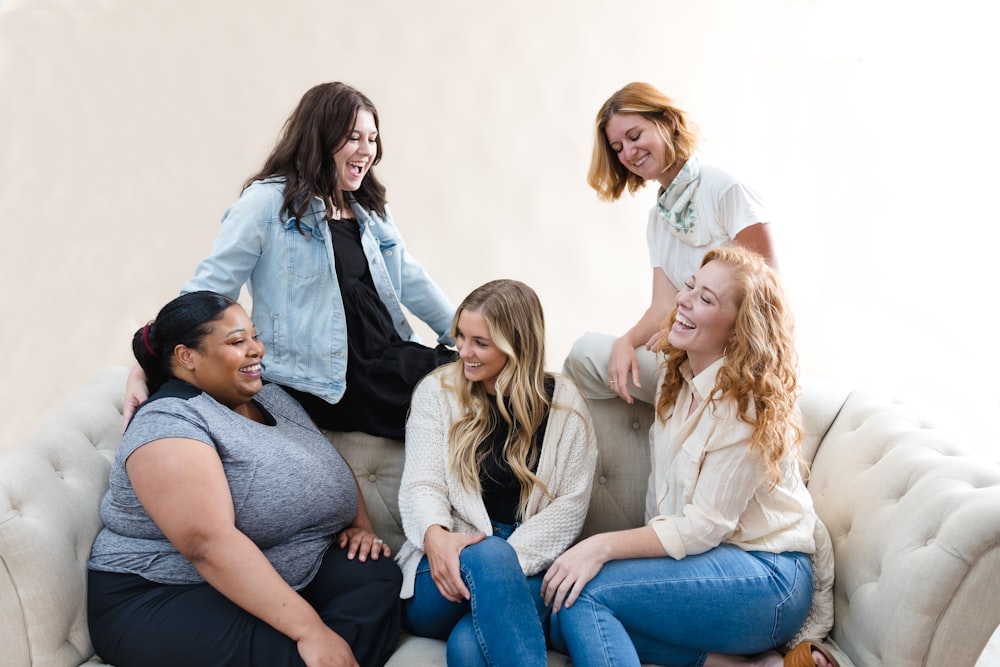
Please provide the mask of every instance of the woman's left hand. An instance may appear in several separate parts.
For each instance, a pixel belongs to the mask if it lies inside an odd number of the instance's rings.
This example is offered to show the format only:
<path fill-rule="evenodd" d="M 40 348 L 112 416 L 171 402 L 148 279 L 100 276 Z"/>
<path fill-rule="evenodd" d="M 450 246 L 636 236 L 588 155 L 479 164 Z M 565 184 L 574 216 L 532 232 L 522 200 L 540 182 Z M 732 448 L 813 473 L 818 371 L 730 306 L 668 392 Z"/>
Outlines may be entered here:
<path fill-rule="evenodd" d="M 541 592 L 547 606 L 551 604 L 553 613 L 558 612 L 563 606 L 570 607 L 576 601 L 586 584 L 598 574 L 607 560 L 606 551 L 600 540 L 601 535 L 596 535 L 582 541 L 565 552 L 554 561 L 544 576 Z"/>
<path fill-rule="evenodd" d="M 347 548 L 347 558 L 353 560 L 356 556 L 360 562 L 365 562 L 369 557 L 376 561 L 381 557 L 391 557 L 391 548 L 370 529 L 354 526 L 350 526 L 341 532 L 338 541 L 340 548 Z"/>

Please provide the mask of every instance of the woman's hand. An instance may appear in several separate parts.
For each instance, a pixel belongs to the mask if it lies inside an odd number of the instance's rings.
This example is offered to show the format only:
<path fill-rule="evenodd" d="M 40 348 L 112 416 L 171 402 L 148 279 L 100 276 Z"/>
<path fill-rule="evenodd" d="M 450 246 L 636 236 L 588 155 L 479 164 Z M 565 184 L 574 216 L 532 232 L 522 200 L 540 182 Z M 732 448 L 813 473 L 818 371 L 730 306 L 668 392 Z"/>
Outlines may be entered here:
<path fill-rule="evenodd" d="M 143 404 L 149 397 L 147 381 L 146 375 L 140 366 L 136 365 L 130 371 L 127 379 L 123 409 L 123 431 L 127 426 L 132 416 L 139 406 Z"/>
<path fill-rule="evenodd" d="M 327 626 L 323 625 L 298 640 L 297 647 L 300 656 L 308 667 L 359 667 L 351 649 L 347 642 Z"/>
<path fill-rule="evenodd" d="M 359 562 L 365 562 L 370 555 L 372 560 L 377 560 L 381 557 L 391 557 L 391 548 L 369 528 L 356 525 L 352 525 L 340 532 L 338 543 L 341 549 L 347 547 L 347 559 L 353 559 L 357 556 Z"/>
<path fill-rule="evenodd" d="M 544 576 L 541 593 L 546 605 L 552 605 L 552 612 L 558 612 L 563 606 L 570 607 L 576 601 L 586 584 L 597 575 L 608 559 L 607 550 L 602 542 L 603 534 L 598 534 L 585 539 L 562 554 L 552 564 Z"/>
<path fill-rule="evenodd" d="M 433 525 L 426 531 L 424 539 L 424 549 L 427 556 L 432 578 L 443 597 L 452 602 L 459 602 L 471 599 L 471 595 L 461 576 L 459 554 L 466 546 L 480 542 L 487 536 L 483 533 L 471 534 L 451 533 L 439 525 Z"/>
<path fill-rule="evenodd" d="M 633 403 L 633 399 L 629 391 L 628 383 L 630 378 L 635 386 L 641 388 L 640 370 L 637 356 L 627 334 L 615 340 L 612 346 L 607 375 L 609 388 L 629 404 Z"/>
<path fill-rule="evenodd" d="M 661 339 L 663 336 L 663 329 L 659 329 L 646 341 L 645 347 L 648 351 L 655 352 L 659 346 Z"/>

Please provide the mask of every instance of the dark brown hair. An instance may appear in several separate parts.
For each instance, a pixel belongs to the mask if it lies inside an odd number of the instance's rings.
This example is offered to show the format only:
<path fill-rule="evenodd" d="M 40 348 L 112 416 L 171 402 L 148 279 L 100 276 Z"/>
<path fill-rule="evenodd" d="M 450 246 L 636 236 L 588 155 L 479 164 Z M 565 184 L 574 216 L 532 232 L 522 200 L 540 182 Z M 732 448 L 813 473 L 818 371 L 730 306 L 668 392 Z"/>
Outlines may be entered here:
<path fill-rule="evenodd" d="M 345 208 L 344 194 L 339 186 L 333 155 L 346 141 L 353 129 L 358 110 L 365 109 L 373 115 L 377 130 L 379 126 L 378 113 L 370 99 L 352 87 L 339 82 L 318 84 L 307 91 L 285 123 L 275 146 L 260 171 L 246 181 L 244 189 L 257 179 L 285 178 L 284 198 L 281 213 L 297 222 L 306 212 L 314 196 L 339 208 Z M 385 188 L 377 179 L 373 169 L 382 159 L 382 144 L 380 134 L 376 139 L 377 153 L 359 189 L 350 195 L 361 207 L 385 217 Z"/>

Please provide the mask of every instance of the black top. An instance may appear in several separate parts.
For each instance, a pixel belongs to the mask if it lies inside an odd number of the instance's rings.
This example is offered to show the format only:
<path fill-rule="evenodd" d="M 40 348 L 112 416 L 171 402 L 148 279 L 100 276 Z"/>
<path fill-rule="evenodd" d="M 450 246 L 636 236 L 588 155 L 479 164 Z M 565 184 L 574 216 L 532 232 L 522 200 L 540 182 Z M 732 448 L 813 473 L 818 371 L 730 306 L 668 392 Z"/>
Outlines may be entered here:
<path fill-rule="evenodd" d="M 507 422 L 503 419 L 496 404 L 490 402 L 490 418 L 493 428 L 487 437 L 479 446 L 480 451 L 486 450 L 486 455 L 480 467 L 480 483 L 483 499 L 488 513 L 492 521 L 505 524 L 514 524 L 520 521 L 519 508 L 521 486 L 505 457 L 503 449 L 509 430 Z M 536 454 L 532 472 L 536 472 L 548 419 L 547 410 L 533 440 L 533 450 Z M 545 379 L 545 390 L 551 402 L 555 386 L 555 378 L 548 375 Z M 505 405 L 509 408 L 509 403 L 505 400 Z"/>
<path fill-rule="evenodd" d="M 361 431 L 401 440 L 412 392 L 417 382 L 437 366 L 454 359 L 454 352 L 442 346 L 432 348 L 402 339 L 395 329 L 390 315 L 376 290 L 362 243 L 360 226 L 356 218 L 330 221 L 331 240 L 335 250 L 335 265 L 344 307 L 347 332 L 347 349 L 346 392 L 336 407 L 313 399 L 302 402 L 320 426 L 340 431 Z M 302 400 L 301 393 L 291 392 Z"/>

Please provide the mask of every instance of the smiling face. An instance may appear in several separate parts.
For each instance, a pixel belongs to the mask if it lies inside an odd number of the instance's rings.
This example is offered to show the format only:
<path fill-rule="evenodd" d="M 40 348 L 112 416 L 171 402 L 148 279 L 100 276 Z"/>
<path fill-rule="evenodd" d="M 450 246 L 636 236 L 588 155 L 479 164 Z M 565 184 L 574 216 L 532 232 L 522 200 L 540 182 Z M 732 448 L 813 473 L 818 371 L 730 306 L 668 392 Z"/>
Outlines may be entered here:
<path fill-rule="evenodd" d="M 496 394 L 496 379 L 507 364 L 509 358 L 495 344 L 491 337 L 487 323 L 481 312 L 464 308 L 458 316 L 456 339 L 456 346 L 463 365 L 465 377 L 471 382 L 480 382 L 487 393 Z"/>
<path fill-rule="evenodd" d="M 631 172 L 646 180 L 654 179 L 659 180 L 664 187 L 668 187 L 674 178 L 676 169 L 675 165 L 667 163 L 668 156 L 666 140 L 662 131 L 656 124 L 642 115 L 631 113 L 616 113 L 611 115 L 605 127 L 605 135 L 611 150 L 615 152 L 620 163 Z"/>
<path fill-rule="evenodd" d="M 727 345 L 734 332 L 738 308 L 736 288 L 736 272 L 730 265 L 713 259 L 701 267 L 690 280 L 685 282 L 676 297 L 677 311 L 668 336 L 671 346 L 686 352 L 693 371 L 696 375 L 723 356 Z"/>
<path fill-rule="evenodd" d="M 355 191 L 359 189 L 367 173 L 377 156 L 378 148 L 376 141 L 378 130 L 373 114 L 365 108 L 358 108 L 353 128 L 346 138 L 342 146 L 334 152 L 333 156 L 339 183 L 343 191 Z"/>
<path fill-rule="evenodd" d="M 179 366 L 177 376 L 204 391 L 221 403 L 237 411 L 262 389 L 261 360 L 264 354 L 264 346 L 257 338 L 256 330 L 245 310 L 240 305 L 232 305 L 223 312 L 221 318 L 211 323 L 211 331 L 202 338 L 200 345 L 196 349 L 178 345 L 175 351 L 176 362 Z"/>

